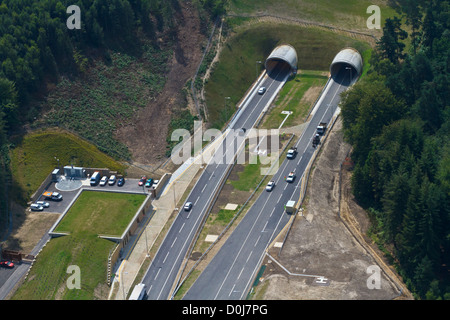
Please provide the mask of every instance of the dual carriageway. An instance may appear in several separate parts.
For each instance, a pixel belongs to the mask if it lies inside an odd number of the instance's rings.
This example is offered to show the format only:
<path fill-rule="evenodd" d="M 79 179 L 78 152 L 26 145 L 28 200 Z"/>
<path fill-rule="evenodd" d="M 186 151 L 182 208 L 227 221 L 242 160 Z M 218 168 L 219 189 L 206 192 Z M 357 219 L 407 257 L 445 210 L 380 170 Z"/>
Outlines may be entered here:
<path fill-rule="evenodd" d="M 311 112 L 309 123 L 295 144 L 299 152 L 294 159 L 281 159 L 281 164 L 272 179 L 277 186 L 270 192 L 262 192 L 224 244 L 184 296 L 187 300 L 236 300 L 245 299 L 268 246 L 289 221 L 290 215 L 285 213 L 284 205 L 290 200 L 299 201 L 301 179 L 315 151 L 311 143 L 320 122 L 329 122 L 337 111 L 341 94 L 358 79 L 362 68 L 362 58 L 355 49 L 345 49 L 337 54 L 330 67 L 331 76 L 319 99 Z M 206 166 L 187 199 L 195 205 L 187 212 L 181 208 L 141 281 L 147 286 L 147 300 L 164 300 L 173 298 L 180 280 L 179 274 L 185 260 L 190 253 L 191 245 L 205 218 L 208 214 L 216 194 L 220 189 L 232 164 L 230 160 L 242 150 L 242 137 L 235 133 L 245 128 L 245 136 L 254 127 L 262 113 L 273 100 L 281 88 L 296 69 L 296 54 L 291 46 L 282 46 L 276 48 L 266 61 L 266 70 L 247 98 L 245 104 L 240 107 L 234 119 L 223 133 L 224 137 L 217 146 L 215 155 Z M 297 175 L 293 183 L 284 182 L 284 177 L 293 170 Z M 259 87 L 265 87 L 267 91 L 263 95 L 256 94 Z"/>

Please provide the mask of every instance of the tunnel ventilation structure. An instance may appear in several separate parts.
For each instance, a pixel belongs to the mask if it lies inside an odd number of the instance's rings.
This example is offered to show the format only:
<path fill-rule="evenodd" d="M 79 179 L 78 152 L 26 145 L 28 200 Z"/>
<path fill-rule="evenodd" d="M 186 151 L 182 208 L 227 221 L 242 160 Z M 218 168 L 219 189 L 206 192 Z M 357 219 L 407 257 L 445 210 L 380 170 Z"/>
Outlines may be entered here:
<path fill-rule="evenodd" d="M 340 70 L 344 67 L 347 68 L 351 68 L 352 75 L 351 78 L 356 79 L 361 75 L 363 66 L 363 62 L 362 57 L 359 52 L 355 49 L 351 48 L 345 48 L 338 53 L 333 60 L 330 67 L 330 73 L 332 78 L 335 78 Z"/>
<path fill-rule="evenodd" d="M 280 62 L 283 63 L 288 64 L 292 73 L 297 73 L 297 54 L 295 48 L 290 45 L 285 44 L 276 47 L 271 53 L 265 62 L 265 68 L 269 76 L 274 69 Z"/>

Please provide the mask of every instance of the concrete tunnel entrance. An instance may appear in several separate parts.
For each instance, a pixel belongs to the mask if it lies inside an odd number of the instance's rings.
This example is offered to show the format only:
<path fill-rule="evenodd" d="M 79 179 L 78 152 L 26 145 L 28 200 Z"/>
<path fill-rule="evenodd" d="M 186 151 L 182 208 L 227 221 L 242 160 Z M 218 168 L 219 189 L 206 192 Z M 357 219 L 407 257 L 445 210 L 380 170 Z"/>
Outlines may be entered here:
<path fill-rule="evenodd" d="M 288 66 L 291 72 L 291 73 L 295 74 L 297 71 L 297 54 L 295 48 L 288 44 L 284 44 L 276 47 L 271 53 L 265 62 L 265 67 L 267 74 L 271 75 L 271 74 L 280 63 Z"/>
<path fill-rule="evenodd" d="M 332 78 L 336 80 L 344 67 L 347 72 L 351 83 L 354 83 L 362 73 L 363 63 L 362 57 L 359 52 L 355 49 L 351 48 L 345 48 L 338 53 L 333 60 L 330 66 L 330 73 Z"/>

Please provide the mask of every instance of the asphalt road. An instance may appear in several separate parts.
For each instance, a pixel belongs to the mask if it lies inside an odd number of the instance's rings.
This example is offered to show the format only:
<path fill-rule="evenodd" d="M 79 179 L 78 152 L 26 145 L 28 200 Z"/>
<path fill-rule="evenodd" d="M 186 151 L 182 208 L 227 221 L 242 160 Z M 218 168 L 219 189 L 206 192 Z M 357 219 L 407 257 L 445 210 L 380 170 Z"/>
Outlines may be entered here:
<path fill-rule="evenodd" d="M 262 81 L 261 86 L 268 88 L 264 95 L 255 94 L 231 124 L 230 129 L 236 129 L 226 132 L 227 137 L 221 144 L 210 163 L 206 167 L 190 194 L 187 200 L 193 203 L 193 208 L 188 212 L 181 209 L 173 223 L 147 271 L 142 281 L 147 287 L 147 300 L 153 300 L 166 299 L 170 298 L 172 287 L 177 279 L 178 272 L 200 225 L 204 217 L 208 212 L 208 208 L 213 200 L 214 192 L 219 186 L 228 169 L 232 164 L 225 160 L 230 160 L 237 150 L 242 139 L 237 129 L 246 128 L 244 135 L 248 134 L 248 130 L 253 127 L 265 107 L 276 94 L 280 86 L 288 77 L 290 70 L 286 64 L 280 64 L 273 72 Z"/>
<path fill-rule="evenodd" d="M 312 139 L 316 132 L 317 125 L 321 122 L 329 123 L 340 100 L 340 93 L 348 88 L 351 83 L 350 73 L 344 67 L 328 83 L 323 98 L 315 108 L 310 123 L 296 144 L 298 155 L 293 159 L 285 159 L 272 179 L 277 183 L 275 187 L 270 193 L 264 190 L 219 251 L 185 295 L 184 300 L 236 300 L 245 299 L 252 282 L 264 256 L 265 250 L 274 238 L 288 222 L 290 217 L 285 211 L 284 207 L 288 200 L 299 200 L 301 178 L 313 154 Z M 285 178 L 291 170 L 296 172 L 296 179 L 291 183 L 285 182 Z"/>

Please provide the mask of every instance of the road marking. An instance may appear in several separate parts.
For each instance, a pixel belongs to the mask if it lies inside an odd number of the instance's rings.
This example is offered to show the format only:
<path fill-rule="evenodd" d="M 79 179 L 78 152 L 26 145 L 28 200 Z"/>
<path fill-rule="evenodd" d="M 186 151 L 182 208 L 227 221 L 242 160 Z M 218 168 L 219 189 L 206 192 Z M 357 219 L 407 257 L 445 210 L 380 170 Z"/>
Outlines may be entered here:
<path fill-rule="evenodd" d="M 171 249 L 175 243 L 177 239 L 177 237 L 176 237 L 171 246 Z"/>
<path fill-rule="evenodd" d="M 246 264 L 248 262 L 253 252 L 252 250 L 248 256 L 247 261 L 246 259 Z"/>
<path fill-rule="evenodd" d="M 274 211 L 275 211 L 275 207 L 274 207 L 269 217 L 271 217 Z"/>
<path fill-rule="evenodd" d="M 181 231 L 183 228 L 185 224 L 184 222 L 179 231 L 180 234 L 181 232 Z"/>
<path fill-rule="evenodd" d="M 284 194 L 281 194 L 277 202 L 277 204 L 280 202 L 281 198 L 283 195 Z"/>
<path fill-rule="evenodd" d="M 207 184 L 205 184 L 201 192 L 203 193 L 205 189 L 207 186 Z"/>
<path fill-rule="evenodd" d="M 163 261 L 163 265 L 164 264 L 170 252 L 171 251 L 168 251 Z"/>
<path fill-rule="evenodd" d="M 237 279 L 239 279 L 244 269 L 243 267 L 241 270 L 241 271 L 238 276 Z"/>
<path fill-rule="evenodd" d="M 261 237 L 261 235 L 259 235 L 258 240 L 257 238 L 257 242 L 256 240 L 254 247 L 255 245 L 255 248 L 258 243 Z"/>
<path fill-rule="evenodd" d="M 199 196 L 194 203 L 194 207 L 196 205 L 200 197 L 201 196 Z"/>
<path fill-rule="evenodd" d="M 157 269 L 159 270 L 158 271 L 154 279 L 155 280 L 156 280 L 158 276 L 160 271 L 161 271 L 161 267 Z"/>

